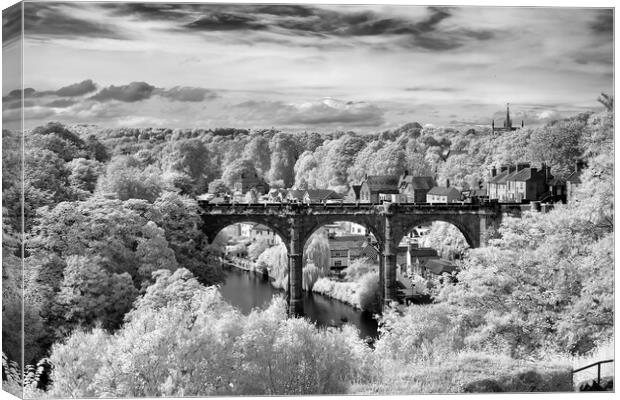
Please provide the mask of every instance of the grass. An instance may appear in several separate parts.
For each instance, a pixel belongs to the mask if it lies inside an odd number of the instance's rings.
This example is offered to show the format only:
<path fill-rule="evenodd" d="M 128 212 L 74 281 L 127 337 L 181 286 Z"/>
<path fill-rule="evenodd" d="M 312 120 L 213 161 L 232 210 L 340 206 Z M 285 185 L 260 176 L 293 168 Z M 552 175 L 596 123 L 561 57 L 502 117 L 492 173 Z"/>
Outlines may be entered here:
<path fill-rule="evenodd" d="M 431 362 L 407 365 L 385 363 L 383 377 L 376 382 L 353 385 L 348 393 L 370 395 L 406 395 L 426 393 L 455 393 L 472 392 L 477 393 L 494 391 L 511 392 L 564 392 L 573 390 L 569 365 L 555 362 L 537 363 L 513 359 L 501 355 L 464 352 L 454 356 Z"/>

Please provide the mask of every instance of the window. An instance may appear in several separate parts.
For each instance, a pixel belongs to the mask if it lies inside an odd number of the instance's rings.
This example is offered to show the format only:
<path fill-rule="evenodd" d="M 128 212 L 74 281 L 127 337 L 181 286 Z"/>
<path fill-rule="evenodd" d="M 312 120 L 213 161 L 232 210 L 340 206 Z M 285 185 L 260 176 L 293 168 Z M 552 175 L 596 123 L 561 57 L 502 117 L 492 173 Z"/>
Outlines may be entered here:
<path fill-rule="evenodd" d="M 341 260 L 335 260 L 334 262 L 334 266 L 338 267 L 342 266 L 342 264 Z"/>

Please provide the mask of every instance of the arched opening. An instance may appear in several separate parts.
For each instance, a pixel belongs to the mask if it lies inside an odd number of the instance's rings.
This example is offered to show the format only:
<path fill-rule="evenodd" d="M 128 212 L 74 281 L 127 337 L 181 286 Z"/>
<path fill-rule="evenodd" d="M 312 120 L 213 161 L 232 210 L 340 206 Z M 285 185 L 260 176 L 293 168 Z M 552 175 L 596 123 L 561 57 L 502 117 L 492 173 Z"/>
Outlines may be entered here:
<path fill-rule="evenodd" d="M 235 220 L 213 230 L 211 245 L 218 254 L 224 272 L 225 280 L 220 286 L 220 291 L 226 300 L 246 314 L 255 308 L 265 308 L 275 295 L 285 296 L 288 288 L 288 252 L 287 239 L 281 231 L 277 228 L 258 220 Z"/>
<path fill-rule="evenodd" d="M 397 296 L 405 303 L 426 303 L 431 301 L 430 292 L 433 287 L 447 280 L 451 282 L 456 281 L 461 265 L 461 261 L 466 252 L 470 247 L 471 239 L 467 230 L 454 221 L 438 220 L 424 221 L 420 220 L 406 227 L 405 232 L 397 246 L 396 271 Z"/>
<path fill-rule="evenodd" d="M 304 290 L 326 296 L 348 304 L 360 309 L 372 312 L 380 312 L 380 298 L 381 294 L 379 281 L 381 260 L 380 241 L 376 234 L 376 227 L 349 220 L 323 221 L 310 229 L 307 234 L 304 246 L 303 273 L 303 282 Z"/>

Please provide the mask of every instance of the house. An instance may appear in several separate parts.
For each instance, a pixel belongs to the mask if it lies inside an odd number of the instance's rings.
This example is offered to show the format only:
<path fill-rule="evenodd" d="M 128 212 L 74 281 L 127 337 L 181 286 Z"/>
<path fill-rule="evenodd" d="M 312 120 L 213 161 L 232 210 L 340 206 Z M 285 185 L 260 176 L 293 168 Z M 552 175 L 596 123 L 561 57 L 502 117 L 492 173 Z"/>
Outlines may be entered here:
<path fill-rule="evenodd" d="M 494 165 L 490 172 L 490 177 L 487 184 L 487 193 L 489 197 L 489 200 L 493 200 L 504 201 L 506 194 L 506 182 L 505 178 L 515 170 L 515 167 L 510 165 L 501 165 L 499 173 Z"/>
<path fill-rule="evenodd" d="M 567 177 L 566 182 L 566 201 L 570 202 L 574 201 L 575 193 L 575 189 L 582 183 L 581 178 L 583 171 L 587 166 L 585 162 L 581 161 L 577 161 L 575 164 L 575 168 L 573 172 Z"/>
<path fill-rule="evenodd" d="M 268 198 L 269 202 L 280 202 L 284 199 L 285 199 L 288 193 L 289 192 L 285 189 L 279 188 L 274 188 L 270 190 L 268 194 Z"/>
<path fill-rule="evenodd" d="M 435 180 L 431 177 L 427 176 L 412 176 L 406 170 L 399 180 L 398 187 L 400 193 L 406 196 L 405 202 L 410 203 L 422 203 L 426 202 L 426 195 L 430 189 L 436 186 Z"/>
<path fill-rule="evenodd" d="M 427 194 L 426 199 L 426 203 L 452 203 L 458 201 L 460 201 L 461 195 L 460 191 L 453 187 L 449 187 L 449 180 L 446 187 L 442 187 L 436 186 L 430 189 Z"/>
<path fill-rule="evenodd" d="M 341 235 L 337 236 L 329 237 L 330 257 L 330 268 L 340 270 L 348 267 L 353 260 L 362 258 L 369 262 L 378 262 L 379 254 L 377 250 L 372 244 L 370 238 L 359 235 Z"/>
<path fill-rule="evenodd" d="M 306 191 L 305 190 L 291 189 L 287 189 L 287 194 L 285 198 L 287 201 L 294 202 L 302 202 Z"/>
<path fill-rule="evenodd" d="M 487 193 L 487 189 L 483 188 L 479 188 L 477 189 L 472 189 L 461 192 L 461 196 L 464 201 L 468 203 L 478 204 L 483 202 L 489 199 L 489 197 Z"/>
<path fill-rule="evenodd" d="M 398 185 L 399 177 L 394 175 L 376 176 L 370 176 L 366 175 L 361 184 L 359 198 L 360 196 L 360 202 L 367 203 L 380 203 L 380 194 L 399 194 Z"/>
<path fill-rule="evenodd" d="M 242 195 L 246 193 L 251 189 L 255 189 L 260 195 L 265 194 L 269 192 L 269 186 L 263 179 L 258 176 L 256 172 L 250 173 L 246 172 L 241 173 L 240 177 L 233 183 L 233 191 Z"/>
<path fill-rule="evenodd" d="M 440 258 L 436 250 L 432 248 L 424 247 L 419 247 L 418 242 L 410 242 L 405 245 L 400 244 L 397 250 L 397 264 L 400 269 L 399 273 L 403 274 L 405 273 L 410 275 L 415 274 L 422 276 L 424 271 L 423 269 L 428 261 Z"/>
<path fill-rule="evenodd" d="M 361 185 L 351 185 L 350 189 L 345 198 L 346 202 L 356 202 L 360 201 L 360 191 Z"/>
<path fill-rule="evenodd" d="M 530 167 L 530 163 L 519 163 L 516 167 L 516 171 L 506 176 L 506 200 L 510 202 L 535 201 L 539 200 L 547 195 L 548 190 L 548 186 L 547 182 L 554 178 L 550 172 L 550 168 L 543 164 L 540 169 Z"/>
<path fill-rule="evenodd" d="M 279 235 L 269 228 L 263 225 L 254 223 L 241 223 L 237 224 L 238 228 L 237 234 L 242 237 L 249 239 L 250 243 L 259 240 L 266 240 L 269 245 L 272 246 L 279 244 L 283 241 L 282 240 Z"/>
<path fill-rule="evenodd" d="M 307 204 L 325 203 L 329 200 L 342 200 L 342 197 L 332 190 L 324 189 L 308 189 L 303 196 L 303 202 Z"/>
<path fill-rule="evenodd" d="M 390 193 L 392 194 L 380 193 L 379 196 L 379 200 L 380 202 L 403 203 L 407 203 L 407 195 L 400 193 L 396 194 Z"/>

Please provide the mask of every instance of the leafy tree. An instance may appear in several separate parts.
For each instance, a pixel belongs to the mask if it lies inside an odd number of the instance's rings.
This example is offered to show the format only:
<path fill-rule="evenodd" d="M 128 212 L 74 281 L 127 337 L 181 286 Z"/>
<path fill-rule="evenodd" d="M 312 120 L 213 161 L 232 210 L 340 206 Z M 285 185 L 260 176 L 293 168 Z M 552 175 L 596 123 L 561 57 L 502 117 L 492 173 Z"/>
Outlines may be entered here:
<path fill-rule="evenodd" d="M 247 159 L 238 159 L 225 167 L 223 171 L 221 179 L 228 188 L 234 188 L 234 184 L 244 177 L 252 177 L 259 176 L 254 166 L 253 162 Z"/>
<path fill-rule="evenodd" d="M 259 239 L 252 242 L 248 248 L 248 254 L 251 259 L 255 260 L 266 250 L 270 247 L 269 242 L 266 238 L 259 238 Z"/>
<path fill-rule="evenodd" d="M 161 179 L 161 172 L 152 166 L 147 167 L 143 169 L 135 158 L 131 156 L 117 156 L 111 160 L 107 166 L 105 174 L 101 176 L 97 185 L 97 192 L 103 195 L 114 194 L 121 200 L 134 199 L 143 199 L 151 202 L 155 200 L 163 190 L 163 183 Z"/>
<path fill-rule="evenodd" d="M 269 248 L 259 255 L 257 262 L 258 265 L 264 265 L 268 268 L 270 277 L 275 278 L 271 283 L 276 288 L 287 290 L 288 286 L 288 255 L 287 250 L 284 244 L 280 244 Z"/>
<path fill-rule="evenodd" d="M 580 157 L 584 150 L 581 144 L 582 131 L 586 128 L 584 122 L 570 121 L 561 121 L 555 124 L 539 129 L 534 130 L 530 138 L 529 151 L 531 156 L 530 160 L 536 162 L 545 162 L 552 167 L 554 175 L 562 176 L 566 176 L 571 172 L 576 158 Z"/>
<path fill-rule="evenodd" d="M 297 144 L 291 135 L 282 133 L 277 133 L 271 140 L 269 145 L 271 152 L 271 164 L 268 176 L 269 185 L 275 185 L 279 182 L 284 187 L 291 187 L 294 183 L 294 167 L 298 157 Z"/>
<path fill-rule="evenodd" d="M 358 337 L 355 330 L 348 327 L 342 330 L 319 330 L 305 319 L 286 319 L 286 303 L 279 297 L 264 311 L 256 310 L 245 317 L 223 300 L 216 287 L 204 287 L 186 270 L 180 269 L 175 272 L 159 271 L 156 281 L 136 303 L 136 307 L 127 317 L 125 324 L 113 337 L 98 329 L 87 335 L 77 331 L 63 344 L 56 345 L 50 358 L 54 364 L 52 394 L 63 397 L 71 395 L 128 397 L 148 396 L 267 395 L 344 393 L 351 381 L 366 379 L 370 366 L 368 361 L 370 352 Z M 77 367 L 85 369 L 79 380 L 73 378 Z M 94 352 L 84 351 L 87 345 L 97 346 Z"/>
<path fill-rule="evenodd" d="M 119 327 L 126 312 L 130 310 L 133 301 L 138 294 L 133 284 L 131 276 L 127 273 L 119 274 L 107 271 L 105 260 L 97 257 L 72 256 L 67 259 L 67 266 L 64 272 L 64 278 L 57 299 L 57 305 L 66 321 L 65 327 L 78 326 L 91 327 L 100 322 L 104 329 L 115 329 Z"/>
<path fill-rule="evenodd" d="M 69 182 L 75 188 L 92 193 L 95 189 L 98 178 L 102 171 L 102 165 L 100 162 L 83 158 L 75 158 L 67 165 L 70 171 Z"/>
<path fill-rule="evenodd" d="M 206 238 L 202 230 L 203 222 L 200 216 L 200 209 L 196 201 L 188 197 L 169 192 L 165 192 L 154 202 L 153 207 L 155 214 L 151 219 L 164 230 L 166 240 L 173 251 L 178 265 L 191 271 L 204 284 L 214 284 L 220 282 L 223 278 L 223 273 L 220 264 L 212 257 L 214 250 L 212 246 L 208 246 Z"/>
<path fill-rule="evenodd" d="M 313 234 L 304 251 L 306 257 L 304 261 L 303 272 L 303 289 L 309 292 L 312 291 L 312 287 L 317 280 L 321 277 L 328 275 L 330 268 L 330 247 L 325 233 L 317 233 Z"/>
<path fill-rule="evenodd" d="M 136 251 L 139 262 L 138 273 L 144 282 L 150 281 L 153 272 L 162 269 L 168 269 L 172 271 L 176 270 L 178 267 L 174 251 L 168 246 L 163 229 L 158 227 L 154 222 L 150 221 L 142 228 L 143 236 L 138 239 L 138 243 Z"/>
<path fill-rule="evenodd" d="M 261 176 L 265 176 L 270 171 L 271 156 L 269 144 L 269 140 L 263 136 L 254 136 L 245 147 L 242 156 L 243 159 L 253 160 L 255 169 Z"/>
<path fill-rule="evenodd" d="M 198 193 L 206 191 L 206 183 L 217 176 L 217 169 L 213 162 L 211 153 L 200 139 L 195 138 L 191 139 L 170 142 L 162 151 L 163 157 L 162 162 L 164 170 L 168 170 L 184 174 L 190 178 L 194 186 L 194 192 Z"/>

